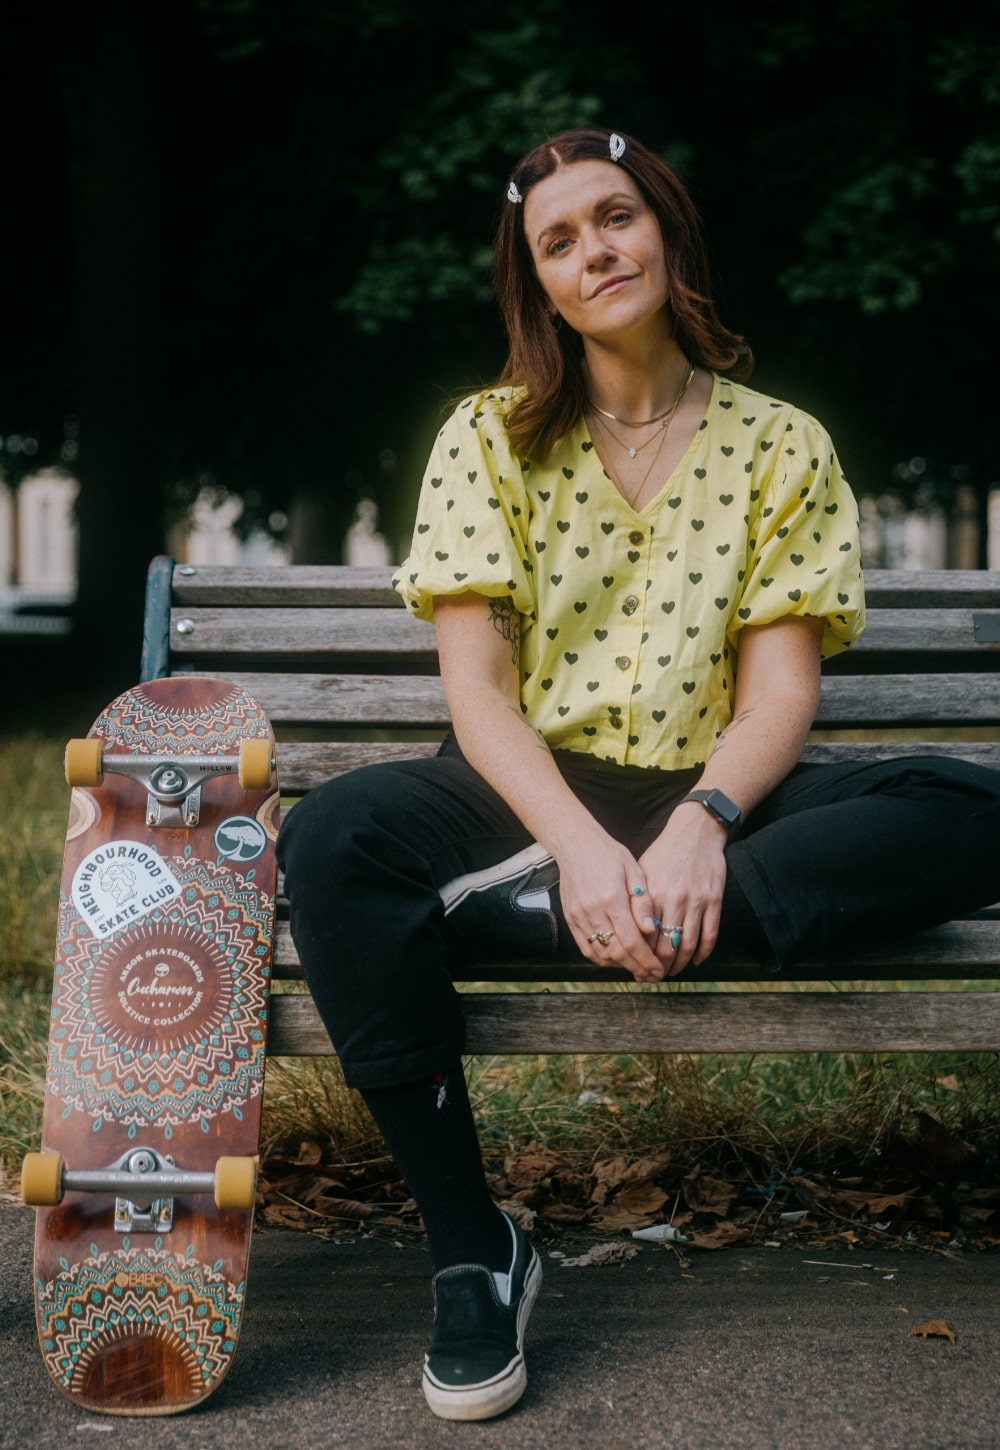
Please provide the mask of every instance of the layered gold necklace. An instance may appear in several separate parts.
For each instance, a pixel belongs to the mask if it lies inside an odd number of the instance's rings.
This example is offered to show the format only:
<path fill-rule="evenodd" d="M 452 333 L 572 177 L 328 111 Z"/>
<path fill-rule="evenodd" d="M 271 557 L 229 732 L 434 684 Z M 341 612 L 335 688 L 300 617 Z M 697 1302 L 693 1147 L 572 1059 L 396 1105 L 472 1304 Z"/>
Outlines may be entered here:
<path fill-rule="evenodd" d="M 672 402 L 662 412 L 647 420 L 635 421 L 624 419 L 588 400 L 588 410 L 600 417 L 596 419 L 608 436 L 632 459 L 655 440 L 659 442 L 638 485 L 629 497 L 619 478 L 613 479 L 631 508 L 644 488 L 660 453 L 670 424 L 694 376 L 695 368 L 689 364 L 685 375 Z M 660 427 L 643 442 L 636 445 L 630 445 L 618 436 L 608 423 L 609 419 L 626 428 L 645 428 L 659 422 Z"/>

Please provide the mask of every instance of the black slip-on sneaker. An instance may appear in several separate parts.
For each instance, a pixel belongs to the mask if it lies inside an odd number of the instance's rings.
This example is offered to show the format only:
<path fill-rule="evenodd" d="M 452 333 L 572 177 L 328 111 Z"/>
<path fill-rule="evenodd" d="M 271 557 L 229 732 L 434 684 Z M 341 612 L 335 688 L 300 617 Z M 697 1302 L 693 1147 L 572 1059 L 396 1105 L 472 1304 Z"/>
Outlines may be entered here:
<path fill-rule="evenodd" d="M 507 1411 L 520 1399 L 528 1382 L 523 1354 L 523 1335 L 542 1280 L 541 1260 L 521 1230 L 508 1217 L 514 1244 L 510 1275 L 495 1275 L 485 1265 L 469 1264 L 446 1268 L 434 1276 L 435 1324 L 432 1344 L 424 1362 L 423 1389 L 430 1408 L 443 1419 L 469 1421 L 487 1419 Z"/>

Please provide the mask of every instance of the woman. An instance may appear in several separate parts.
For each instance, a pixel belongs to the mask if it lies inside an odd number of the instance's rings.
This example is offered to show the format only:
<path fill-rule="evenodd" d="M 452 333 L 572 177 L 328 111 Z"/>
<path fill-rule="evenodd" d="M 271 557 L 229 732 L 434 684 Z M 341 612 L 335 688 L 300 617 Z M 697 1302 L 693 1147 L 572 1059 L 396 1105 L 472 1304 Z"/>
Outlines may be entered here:
<path fill-rule="evenodd" d="M 635 139 L 590 129 L 548 140 L 517 164 L 507 192 L 495 245 L 496 279 L 511 351 L 501 380 L 457 407 L 438 436 L 423 484 L 411 554 L 393 582 L 414 614 L 434 621 L 453 732 L 435 759 L 361 769 L 314 792 L 288 816 L 280 842 L 297 951 L 350 1083 L 361 1091 L 422 1213 L 434 1262 L 435 1331 L 423 1376 L 429 1406 L 446 1419 L 485 1419 L 514 1405 L 526 1386 L 522 1337 L 542 1274 L 535 1250 L 489 1197 L 462 1070 L 463 1022 L 451 975 L 457 964 L 496 953 L 571 953 L 627 968 L 637 981 L 659 981 L 707 959 L 721 939 L 750 950 L 770 972 L 844 933 L 912 929 L 994 899 L 999 862 L 1000 783 L 993 773 L 939 760 L 823 767 L 797 765 L 818 702 L 820 658 L 851 646 L 865 618 L 855 505 L 825 430 L 797 408 L 747 389 L 751 352 L 716 316 L 697 216 L 676 175 Z"/>

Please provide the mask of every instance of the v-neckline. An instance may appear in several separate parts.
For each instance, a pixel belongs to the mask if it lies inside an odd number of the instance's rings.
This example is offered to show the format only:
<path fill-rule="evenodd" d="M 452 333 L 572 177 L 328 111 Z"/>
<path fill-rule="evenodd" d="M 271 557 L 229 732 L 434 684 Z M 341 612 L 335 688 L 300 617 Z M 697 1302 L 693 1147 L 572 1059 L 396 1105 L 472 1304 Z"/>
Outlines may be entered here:
<path fill-rule="evenodd" d="M 663 480 L 659 488 L 641 508 L 637 509 L 632 505 L 614 481 L 598 449 L 585 415 L 580 420 L 584 435 L 584 441 L 589 442 L 604 478 L 617 497 L 637 519 L 647 515 L 659 504 L 705 432 L 706 422 L 714 402 L 718 383 L 717 373 L 710 371 L 711 388 L 704 411 L 687 445 L 668 475 Z"/>

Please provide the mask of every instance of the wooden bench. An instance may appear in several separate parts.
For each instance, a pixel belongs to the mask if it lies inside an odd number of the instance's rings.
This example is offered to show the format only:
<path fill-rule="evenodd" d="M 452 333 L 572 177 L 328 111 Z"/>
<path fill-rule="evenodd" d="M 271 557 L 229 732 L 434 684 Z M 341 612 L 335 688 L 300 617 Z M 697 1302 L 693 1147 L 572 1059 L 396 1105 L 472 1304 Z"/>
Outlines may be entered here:
<path fill-rule="evenodd" d="M 802 962 L 782 983 L 763 982 L 751 961 L 721 956 L 669 985 L 639 987 L 623 971 L 525 961 L 469 965 L 462 984 L 470 1054 L 875 1051 L 994 1051 L 1000 1048 L 1000 992 L 989 987 L 1000 975 L 1000 906 L 885 944 L 860 939 Z M 432 755 L 449 722 L 437 669 L 434 628 L 411 619 L 390 587 L 390 570 L 330 566 L 192 567 L 158 556 L 149 569 L 143 655 L 143 679 L 192 672 L 232 678 L 260 701 L 275 723 L 282 794 L 287 806 L 332 775 L 375 761 Z M 816 726 L 804 757 L 813 761 L 937 751 L 1000 768 L 1000 572 L 873 572 L 868 575 L 869 624 L 857 647 L 826 665 Z M 321 1055 L 333 1051 L 308 993 L 293 984 L 302 977 L 286 919 L 279 910 L 269 1051 L 276 1056 Z M 900 991 L 878 990 L 884 981 L 900 983 Z"/>

